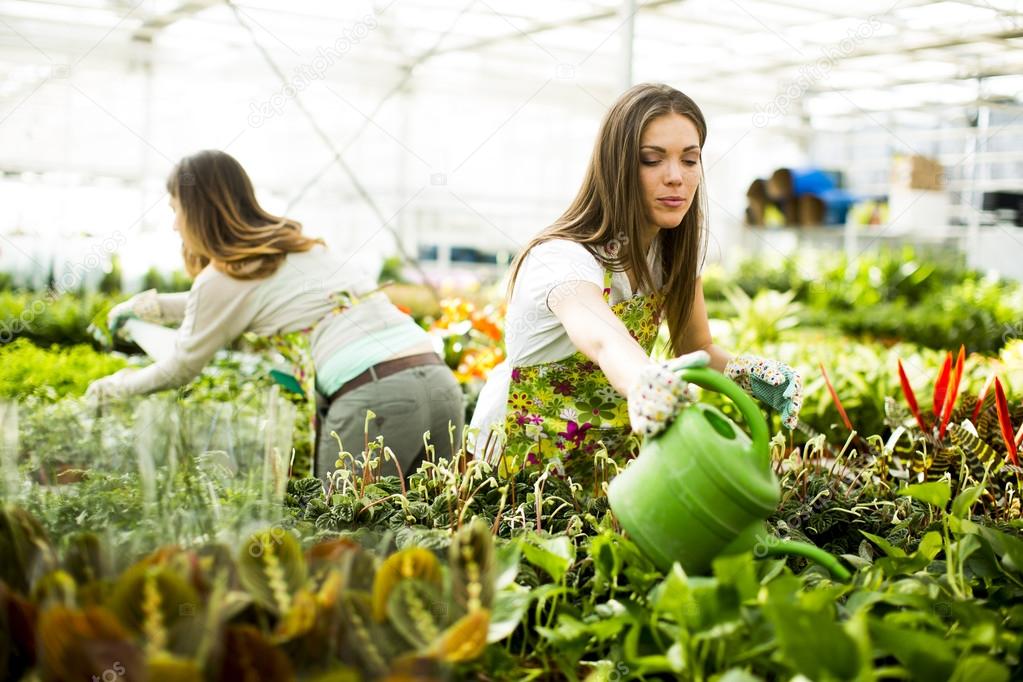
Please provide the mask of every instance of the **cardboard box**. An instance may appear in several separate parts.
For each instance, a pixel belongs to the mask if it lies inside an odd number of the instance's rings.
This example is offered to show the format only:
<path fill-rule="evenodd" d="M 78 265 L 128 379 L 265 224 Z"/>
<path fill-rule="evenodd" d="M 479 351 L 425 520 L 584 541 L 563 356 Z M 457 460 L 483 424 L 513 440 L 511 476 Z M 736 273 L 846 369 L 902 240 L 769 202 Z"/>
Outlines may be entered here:
<path fill-rule="evenodd" d="M 893 188 L 937 191 L 944 189 L 944 170 L 942 165 L 935 159 L 918 155 L 903 156 L 898 154 L 893 159 L 891 170 L 890 183 Z"/>

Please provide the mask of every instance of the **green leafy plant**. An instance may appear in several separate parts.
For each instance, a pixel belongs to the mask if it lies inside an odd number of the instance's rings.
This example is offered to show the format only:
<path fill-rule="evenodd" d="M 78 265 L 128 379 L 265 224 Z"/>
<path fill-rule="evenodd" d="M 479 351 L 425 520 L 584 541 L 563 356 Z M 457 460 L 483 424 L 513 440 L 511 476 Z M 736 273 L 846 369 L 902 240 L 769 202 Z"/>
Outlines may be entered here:
<path fill-rule="evenodd" d="M 155 289 L 161 293 L 168 293 L 188 291 L 192 285 L 192 279 L 182 271 L 176 270 L 164 275 L 157 268 L 153 267 L 146 271 L 139 288 L 142 292 L 149 289 Z"/>
<path fill-rule="evenodd" d="M 795 293 L 791 291 L 783 292 L 764 290 L 757 292 L 752 298 L 740 288 L 734 287 L 726 290 L 725 294 L 734 311 L 729 321 L 732 326 L 737 347 L 746 348 L 764 343 L 777 342 L 782 331 L 795 327 L 798 323 L 799 304 L 794 303 Z"/>
<path fill-rule="evenodd" d="M 856 446 L 875 462 L 874 470 L 887 477 L 897 458 L 908 467 L 904 474 L 930 481 L 947 478 L 962 488 L 980 480 L 990 480 L 990 504 L 1010 515 L 1018 516 L 1018 503 L 1010 493 L 1019 488 L 1020 474 L 1017 453 L 1020 437 L 1012 429 L 1013 411 L 1023 417 L 1023 405 L 1010 408 L 1000 381 L 992 371 L 978 396 L 965 396 L 958 404 L 966 362 L 965 348 L 961 346 L 956 357 L 947 351 L 934 383 L 931 410 L 924 409 L 917 398 L 901 359 L 897 360 L 899 384 L 907 406 L 902 409 L 892 398 L 885 401 L 886 418 L 892 431 L 886 442 L 879 435 L 871 439 L 856 438 Z M 822 364 L 821 370 L 831 398 L 845 425 L 855 439 L 857 431 Z"/>
<path fill-rule="evenodd" d="M 58 344 L 91 344 L 93 340 L 88 328 L 93 319 L 99 315 L 103 315 L 120 299 L 101 294 L 89 294 L 82 296 L 69 293 L 54 295 L 51 291 L 28 292 L 0 291 L 0 341 L 6 343 L 17 338 L 24 338 L 41 345 Z"/>
<path fill-rule="evenodd" d="M 998 279 L 967 268 L 961 262 L 933 253 L 919 253 L 908 247 L 859 255 L 851 262 L 845 255 L 805 252 L 774 261 L 756 257 L 740 263 L 730 275 L 721 269 L 707 268 L 702 279 L 709 312 L 725 320 L 732 312 L 722 304 L 731 285 L 741 288 L 750 298 L 765 290 L 791 293 L 794 302 L 801 303 L 800 323 L 891 342 L 899 339 L 937 349 L 959 346 L 962 342 L 972 352 L 996 352 L 1004 346 L 1023 313 L 1023 288 L 1018 283 Z"/>
<path fill-rule="evenodd" d="M 104 584 L 98 576 L 67 573 L 62 568 L 37 565 L 35 576 L 4 574 L 0 583 L 0 627 L 5 645 L 1 652 L 7 662 L 18 662 L 18 677 L 34 668 L 49 679 L 77 679 L 114 662 L 102 660 L 105 653 L 118 652 L 126 672 L 147 671 L 150 679 L 230 680 L 273 673 L 278 680 L 328 671 L 375 679 L 416 670 L 433 678 L 479 657 L 490 642 L 491 609 L 504 608 L 502 589 L 512 583 L 505 578 L 498 588 L 493 540 L 488 525 L 475 520 L 450 538 L 447 567 L 430 551 L 410 547 L 380 559 L 357 544 L 330 540 L 313 545 L 304 553 L 295 535 L 276 527 L 258 531 L 243 542 L 236 561 L 215 544 L 188 551 L 170 545 L 150 553 Z M 21 532 L 18 547 L 36 546 L 37 551 L 52 554 L 46 537 L 27 511 L 6 507 L 0 519 L 15 519 L 18 527 L 35 528 L 30 538 Z M 11 537 L 7 523 L 0 525 L 0 538 Z M 59 594 L 43 585 L 62 584 Z"/>
<path fill-rule="evenodd" d="M 1018 448 L 1023 411 L 1017 399 L 1023 343 L 1008 343 L 997 359 L 857 341 L 826 331 L 788 328 L 771 341 L 755 340 L 759 352 L 793 363 L 806 376 L 805 433 L 773 439 L 771 458 L 784 495 L 768 524 L 778 537 L 813 542 L 856 569 L 844 584 L 798 557 L 782 560 L 743 554 L 717 558 L 709 576 L 659 571 L 618 527 L 602 490 L 619 465 L 596 456 L 591 486 L 537 467 L 506 477 L 466 453 L 464 433 L 433 434 L 424 465 L 408 481 L 379 475 L 379 462 L 394 455 L 382 440 L 343 444 L 342 465 L 326 487 L 318 479 L 292 478 L 266 458 L 266 435 L 264 402 L 270 388 L 258 358 L 226 353 L 199 379 L 179 392 L 104 406 L 101 412 L 60 396 L 79 390 L 71 383 L 45 395 L 49 356 L 63 350 L 9 347 L 29 381 L 36 363 L 40 393 L 20 399 L 14 475 L 3 462 L 6 507 L 0 521 L 0 666 L 13 679 L 76 679 L 121 663 L 127 673 L 168 680 L 301 679 L 732 679 L 1015 679 L 1023 675 L 1023 543 L 1011 442 Z M 937 378 L 925 406 L 914 392 L 915 411 L 901 394 L 898 358 L 918 375 Z M 1005 464 L 978 468 L 980 446 L 960 438 L 964 420 Z M 937 443 L 955 456 L 946 470 L 933 466 Z M 68 467 L 42 481 L 46 461 Z M 926 471 L 913 466 L 921 452 L 933 460 Z"/>
<path fill-rule="evenodd" d="M 100 353 L 85 345 L 39 347 L 20 337 L 3 349 L 3 361 L 0 365 L 0 398 L 11 399 L 25 399 L 31 397 L 50 402 L 69 396 L 73 397 L 83 395 L 90 382 L 123 368 L 127 363 L 124 358 L 104 353 Z"/>

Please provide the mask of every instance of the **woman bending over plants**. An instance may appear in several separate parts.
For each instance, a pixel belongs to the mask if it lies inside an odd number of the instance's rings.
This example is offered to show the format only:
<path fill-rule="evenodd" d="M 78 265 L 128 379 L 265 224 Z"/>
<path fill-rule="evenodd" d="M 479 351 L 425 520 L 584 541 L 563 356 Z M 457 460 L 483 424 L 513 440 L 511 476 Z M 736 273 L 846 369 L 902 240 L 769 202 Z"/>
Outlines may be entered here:
<path fill-rule="evenodd" d="M 181 235 L 185 267 L 195 280 L 189 292 L 164 295 L 148 289 L 113 308 L 108 321 L 114 333 L 131 317 L 164 324 L 180 323 L 173 354 L 137 371 L 124 370 L 91 383 L 87 395 L 96 399 L 142 394 L 184 384 L 197 375 L 217 351 L 247 330 L 267 337 L 296 364 L 296 376 L 308 399 L 318 401 L 316 474 L 325 479 L 334 469 L 339 450 L 330 432 L 336 432 L 347 449 L 361 450 L 368 409 L 377 415 L 370 423 L 370 439 L 382 434 L 407 477 L 424 457 L 423 433 L 447 434 L 450 421 L 460 432 L 464 410 L 460 386 L 434 349 L 426 332 L 378 291 L 373 274 L 330 252 L 321 240 L 304 236 L 299 222 L 266 213 L 256 200 L 251 180 L 237 160 L 222 151 L 206 150 L 180 160 L 166 181 L 176 229 Z M 394 461 L 383 461 L 382 473 L 397 473 Z"/>
<path fill-rule="evenodd" d="M 703 113 L 689 97 L 668 85 L 642 84 L 624 93 L 604 118 L 580 191 L 563 215 L 532 240 L 512 265 L 506 326 L 507 360 L 494 370 L 482 392 L 470 425 L 478 430 L 474 443 L 476 454 L 500 463 L 505 472 L 553 459 L 585 476 L 600 442 L 618 460 L 634 455 L 637 438 L 657 434 L 692 395 L 676 373 L 681 367 L 708 364 L 781 413 L 788 429 L 795 425 L 802 400 L 801 376 L 780 362 L 748 355 L 733 356 L 712 342 L 703 296 L 700 274 L 706 235 L 702 159 L 707 130 Z M 657 363 L 649 357 L 662 319 L 666 322 L 675 359 Z"/>

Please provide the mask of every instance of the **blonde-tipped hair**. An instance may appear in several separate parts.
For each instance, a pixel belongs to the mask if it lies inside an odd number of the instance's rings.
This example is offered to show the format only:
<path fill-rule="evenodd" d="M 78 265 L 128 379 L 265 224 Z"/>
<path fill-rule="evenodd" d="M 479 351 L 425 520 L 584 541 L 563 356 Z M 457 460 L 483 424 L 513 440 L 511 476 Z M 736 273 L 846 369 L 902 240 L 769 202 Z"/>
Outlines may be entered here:
<path fill-rule="evenodd" d="M 307 251 L 324 241 L 303 236 L 300 222 L 270 214 L 258 204 L 250 178 L 238 161 L 228 154 L 218 150 L 204 150 L 180 160 L 169 175 L 166 186 L 169 194 L 178 200 L 183 216 L 181 232 L 183 257 L 187 272 L 194 277 L 209 264 L 232 277 L 245 280 L 265 278 L 277 271 L 288 253 Z"/>

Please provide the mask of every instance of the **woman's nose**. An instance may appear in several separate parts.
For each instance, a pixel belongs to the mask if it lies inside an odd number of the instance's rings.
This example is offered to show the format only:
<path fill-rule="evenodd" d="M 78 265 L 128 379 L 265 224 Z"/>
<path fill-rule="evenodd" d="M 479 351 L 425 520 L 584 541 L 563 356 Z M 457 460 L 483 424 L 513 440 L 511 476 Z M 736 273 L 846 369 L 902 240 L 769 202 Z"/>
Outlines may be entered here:
<path fill-rule="evenodd" d="M 682 170 L 680 164 L 669 162 L 666 166 L 666 175 L 664 179 L 666 185 L 677 185 L 682 183 Z"/>

